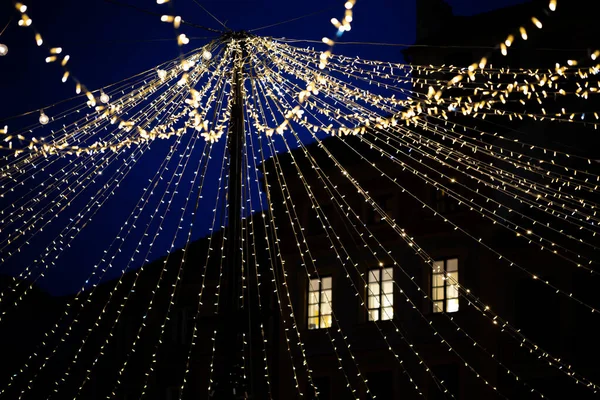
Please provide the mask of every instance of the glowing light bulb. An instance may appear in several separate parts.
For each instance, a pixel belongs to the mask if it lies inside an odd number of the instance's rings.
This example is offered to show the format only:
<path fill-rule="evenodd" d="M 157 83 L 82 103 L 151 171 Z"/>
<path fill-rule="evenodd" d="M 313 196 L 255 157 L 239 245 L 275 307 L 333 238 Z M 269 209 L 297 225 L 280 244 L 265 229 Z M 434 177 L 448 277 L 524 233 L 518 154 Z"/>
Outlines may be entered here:
<path fill-rule="evenodd" d="M 110 98 L 106 93 L 102 92 L 101 91 L 100 101 L 105 104 L 109 102 Z"/>
<path fill-rule="evenodd" d="M 167 71 L 160 69 L 158 71 L 157 69 L 157 74 L 160 79 L 163 80 L 165 79 L 167 75 Z"/>
<path fill-rule="evenodd" d="M 207 61 L 211 59 L 212 57 L 212 53 L 210 51 L 206 50 L 204 50 L 202 55 L 203 59 Z"/>
<path fill-rule="evenodd" d="M 183 33 L 178 36 L 178 44 L 181 46 L 189 43 L 189 38 Z"/>
<path fill-rule="evenodd" d="M 48 124 L 49 120 L 49 118 L 42 110 L 39 119 L 39 123 L 43 125 L 44 125 Z"/>
<path fill-rule="evenodd" d="M 5 56 L 8 52 L 8 47 L 4 44 L 0 43 L 0 56 Z"/>

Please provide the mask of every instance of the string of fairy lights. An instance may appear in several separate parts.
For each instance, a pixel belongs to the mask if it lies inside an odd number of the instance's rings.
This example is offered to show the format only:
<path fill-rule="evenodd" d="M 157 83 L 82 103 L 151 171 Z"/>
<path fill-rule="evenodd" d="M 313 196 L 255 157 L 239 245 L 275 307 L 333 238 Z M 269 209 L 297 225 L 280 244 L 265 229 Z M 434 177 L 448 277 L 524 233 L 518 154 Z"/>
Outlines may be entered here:
<path fill-rule="evenodd" d="M 366 392 L 369 393 L 369 389 L 363 375 L 357 365 L 353 354 L 344 335 L 338 320 L 332 306 L 332 299 L 325 295 L 325 301 L 331 309 L 332 320 L 335 324 L 337 330 L 342 337 L 351 358 L 355 364 L 358 375 L 364 383 Z M 300 231 L 300 236 L 304 236 L 302 232 L 301 226 L 296 227 L 287 202 L 285 204 L 287 213 L 290 218 L 290 222 L 299 250 L 299 255 L 302 260 L 302 264 L 306 269 L 307 276 L 310 280 L 311 273 L 307 267 L 307 262 L 301 249 L 300 242 L 297 231 Z M 343 362 L 341 358 L 334 342 L 334 338 L 327 331 L 327 335 L 338 360 L 339 367 L 343 369 Z M 312 261 L 314 273 L 318 280 L 322 279 L 319 276 L 318 271 L 314 265 L 314 261 Z M 253 85 L 253 93 L 257 93 L 252 98 L 260 98 L 257 92 L 258 88 Z M 277 174 L 278 183 L 283 189 L 286 185 L 281 183 L 281 176 Z M 345 379 L 350 388 L 352 386 L 348 375 L 344 373 Z M 275 218 L 272 211 L 270 211 L 270 218 L 275 226 Z M 271 156 L 274 154 L 271 143 L 269 143 L 269 148 Z M 261 160 L 263 165 L 266 163 L 262 152 L 261 151 Z M 352 388 L 352 394 L 356 399 L 357 390 Z M 290 306 L 291 300 L 289 295 L 289 291 L 286 292 Z M 307 251 L 309 259 L 313 260 L 308 248 Z M 262 108 L 260 103 L 256 103 L 254 107 Z M 268 181 L 265 177 L 265 184 L 268 188 Z M 249 106 L 246 108 L 251 111 L 254 108 Z M 260 109 L 264 120 L 264 110 Z M 272 197 L 267 190 L 267 198 Z M 303 357 L 306 357 L 303 349 L 301 347 Z M 300 333 L 297 331 L 298 338 L 300 341 Z M 264 176 L 267 176 L 266 171 L 263 171 Z M 297 215 L 295 219 L 297 223 Z M 287 289 L 287 282 L 285 286 Z M 286 195 L 284 191 L 284 196 Z M 282 265 L 284 264 L 282 260 Z"/>
<path fill-rule="evenodd" d="M 288 375 L 290 388 L 297 397 L 320 397 L 316 361 L 307 341 L 304 294 L 295 293 L 298 279 L 323 283 L 325 263 L 337 270 L 363 313 L 369 315 L 369 297 L 398 307 L 389 321 L 370 320 L 382 347 L 417 396 L 427 398 L 435 390 L 452 399 L 456 395 L 436 372 L 423 345 L 408 334 L 400 307 L 426 328 L 428 339 L 453 356 L 475 381 L 500 398 L 510 397 L 473 355 L 482 356 L 535 397 L 546 398 L 548 390 L 527 379 L 513 363 L 462 319 L 442 311 L 443 321 L 423 311 L 436 307 L 432 292 L 419 277 L 433 274 L 436 261 L 424 240 L 373 195 L 363 176 L 375 176 L 412 200 L 416 206 L 499 260 L 495 268 L 509 267 L 558 298 L 563 298 L 596 315 L 598 308 L 553 276 L 554 267 L 533 268 L 508 255 L 470 226 L 434 207 L 403 181 L 406 176 L 456 202 L 457 207 L 511 235 L 524 246 L 552 258 L 561 271 L 596 277 L 600 205 L 595 198 L 600 179 L 595 159 L 560 148 L 546 147 L 517 129 L 503 134 L 517 120 L 597 131 L 600 115 L 593 101 L 600 90 L 598 50 L 583 60 L 557 60 L 554 68 L 515 68 L 490 64 L 494 55 L 507 56 L 516 41 L 527 41 L 558 9 L 557 0 L 549 0 L 543 10 L 512 32 L 488 54 L 469 66 L 402 64 L 334 54 L 334 48 L 353 23 L 355 0 L 345 1 L 343 17 L 330 19 L 336 34 L 321 39 L 327 50 L 298 46 L 296 40 L 224 33 L 196 50 L 184 51 L 190 40 L 180 28 L 183 22 L 170 0 L 156 0 L 165 11 L 159 21 L 172 25 L 179 56 L 134 76 L 93 91 L 75 76 L 63 47 L 51 46 L 33 24 L 28 6 L 15 2 L 19 26 L 32 31 L 36 46 L 44 49 L 44 61 L 62 66 L 61 82 L 73 85 L 76 97 L 22 114 L 0 129 L 0 196 L 10 200 L 0 211 L 0 262 L 7 263 L 36 251 L 0 295 L 0 325 L 18 312 L 38 283 L 56 270 L 70 247 L 78 243 L 94 219 L 117 198 L 144 160 L 163 151 L 140 195 L 78 290 L 34 349 L 2 382 L 0 395 L 21 399 L 35 396 L 85 398 L 119 338 L 119 329 L 131 318 L 131 334 L 100 395 L 113 400 L 128 391 L 128 379 L 139 374 L 135 395 L 143 400 L 155 387 L 169 328 L 175 323 L 198 226 L 208 220 L 207 247 L 201 258 L 191 312 L 193 321 L 176 384 L 179 400 L 190 396 L 196 385 L 198 348 L 207 343 L 201 387 L 210 398 L 222 385 L 219 335 L 225 334 L 223 324 L 203 327 L 205 314 L 217 321 L 223 318 L 228 241 L 239 239 L 241 253 L 239 302 L 249 314 L 246 330 L 230 345 L 238 359 L 241 384 L 257 375 L 264 383 L 268 399 L 280 397 L 273 379 Z M 594 394 L 600 389 L 592 376 L 512 323 L 477 289 L 443 271 L 442 276 L 474 319 L 485 321 L 490 330 L 511 339 L 514 347 Z M 329 310 L 328 326 L 320 326 L 331 360 L 350 398 L 376 398 L 367 374 L 373 364 L 357 347 L 337 297 L 325 293 L 318 306 Z M 243 71 L 242 88 L 245 133 L 241 150 L 241 221 L 238 239 L 227 228 L 232 213 L 227 202 L 234 192 L 228 143 L 233 140 L 230 125 L 236 92 L 235 71 Z M 371 265 L 392 267 L 393 294 L 374 292 L 366 272 Z M 304 209 L 323 234 L 318 245 L 303 222 Z M 129 318 L 141 290 L 149 290 L 140 315 Z M 386 230 L 376 229 L 362 215 L 365 208 L 377 216 Z M 401 251 L 412 254 L 419 263 L 417 272 L 406 267 Z M 13 130 L 20 118 L 36 115 L 39 122 Z M 161 241 L 168 243 L 167 255 L 151 265 Z M 337 146 L 365 166 L 347 166 Z M 99 290 L 110 273 L 119 276 L 104 294 Z M 279 327 L 263 317 L 264 312 L 275 312 Z M 144 279 L 154 267 L 156 276 L 146 289 Z M 275 367 L 284 359 L 290 373 L 284 374 Z M 444 322 L 460 335 L 460 340 L 444 331 Z M 214 198 L 205 195 L 210 184 L 216 187 Z M 426 388 L 422 377 L 432 380 L 434 389 Z"/>
<path fill-rule="evenodd" d="M 284 96 L 280 93 L 278 97 L 278 98 L 282 98 Z"/>
<path fill-rule="evenodd" d="M 409 132 L 405 132 L 406 136 L 410 136 L 412 134 Z M 534 237 L 538 236 L 530 232 L 528 232 L 528 235 L 533 235 Z M 462 196 L 461 195 L 462 201 L 468 202 L 468 200 L 464 200 L 466 199 Z M 594 272 L 588 268 L 584 267 L 585 268 L 589 270 L 591 271 L 589 272 Z M 496 203 L 498 202 L 492 199 L 490 199 Z M 520 233 L 516 231 L 515 231 L 519 236 L 520 234 Z M 578 263 L 578 267 L 582 265 Z M 554 246 L 556 245 L 552 243 L 553 247 Z M 490 201 L 489 197 L 488 199 L 487 197 L 488 201 Z M 568 251 L 570 250 L 566 249 L 564 250 Z M 519 214 L 518 210 L 516 213 Z M 389 144 L 389 139 L 387 141 Z M 560 248 L 561 246 L 559 245 L 558 247 Z M 392 140 L 395 140 L 393 137 Z M 374 139 L 377 140 L 377 138 Z M 571 238 L 573 238 L 572 235 Z M 591 246 L 594 247 L 596 246 Z M 456 183 L 455 181 L 454 183 Z M 458 184 L 460 184 L 459 182 Z M 499 218 L 501 218 L 500 216 Z M 543 240 L 542 238 L 541 240 Z M 389 153 L 388 154 L 389 156 Z M 535 221 L 534 222 L 535 224 Z"/>
<path fill-rule="evenodd" d="M 469 367 L 478 377 L 479 375 L 479 373 L 475 370 L 467 363 L 465 361 L 465 365 Z M 360 296 L 361 291 L 357 289 L 356 289 L 354 285 L 352 285 L 355 289 L 356 290 L 358 295 Z M 310 190 L 308 185 L 304 179 L 303 182 L 307 188 L 307 190 Z M 332 226 L 328 222 L 327 227 L 332 230 L 333 230 Z M 365 281 L 363 279 L 363 283 L 364 285 L 367 289 L 369 288 Z M 315 210 L 319 209 L 318 203 L 314 208 Z M 317 166 L 313 164 L 313 169 L 318 170 L 318 168 L 314 168 Z M 334 237 L 339 237 L 339 234 L 335 234 L 334 232 Z M 442 344 L 446 342 L 445 339 L 444 340 L 442 336 Z M 413 305 L 413 309 L 417 309 L 413 302 L 412 305 Z M 341 242 L 338 246 L 342 247 L 343 249 L 343 245 Z M 361 301 L 363 305 L 365 304 L 364 300 L 361 299 Z M 327 218 L 324 214 L 323 218 L 327 221 Z M 435 331 L 436 333 L 436 335 L 440 335 L 439 332 Z M 294 165 L 298 165 L 298 163 L 294 161 Z M 488 385 L 489 385 L 489 382 L 487 381 L 484 382 Z M 323 228 L 326 229 L 326 227 L 327 226 L 323 225 Z M 314 197 L 312 196 L 308 196 L 312 199 Z M 345 275 L 348 277 L 351 275 L 347 274 Z M 453 350 L 451 346 L 449 350 Z M 281 97 L 276 97 L 279 99 L 281 99 Z M 309 156 L 306 152 L 307 157 L 309 157 Z M 325 188 L 327 188 L 327 185 L 325 185 Z M 378 260 L 378 262 L 382 262 L 380 261 Z M 376 206 L 375 202 L 374 205 Z M 300 174 L 302 173 L 300 172 L 299 172 Z M 409 300 L 408 297 L 407 300 Z M 450 346 L 449 343 L 448 346 Z M 411 381 L 412 383 L 412 378 Z"/>

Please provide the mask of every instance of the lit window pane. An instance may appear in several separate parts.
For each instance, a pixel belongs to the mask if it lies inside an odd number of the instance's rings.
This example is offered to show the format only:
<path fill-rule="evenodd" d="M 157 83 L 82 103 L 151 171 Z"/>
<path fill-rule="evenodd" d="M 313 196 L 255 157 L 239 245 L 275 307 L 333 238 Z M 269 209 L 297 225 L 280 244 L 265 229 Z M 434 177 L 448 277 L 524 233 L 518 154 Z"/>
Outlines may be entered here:
<path fill-rule="evenodd" d="M 459 308 L 459 300 L 457 299 L 448 299 L 446 303 L 446 312 L 457 312 Z"/>
<path fill-rule="evenodd" d="M 388 294 L 394 293 L 393 292 L 393 282 L 391 281 L 387 281 L 389 282 L 384 282 L 382 283 L 383 289 L 383 293 Z"/>
<path fill-rule="evenodd" d="M 444 286 L 444 278 L 442 274 L 434 274 L 433 277 L 433 287 L 437 287 Z"/>
<path fill-rule="evenodd" d="M 389 320 L 393 319 L 393 307 L 384 307 L 382 311 L 382 320 Z"/>
<path fill-rule="evenodd" d="M 309 304 L 315 304 L 319 303 L 319 293 L 317 292 L 312 292 L 310 293 L 309 294 Z"/>
<path fill-rule="evenodd" d="M 457 271 L 458 271 L 458 259 L 454 258 L 452 259 L 448 259 L 446 262 L 446 269 L 448 272 Z"/>
<path fill-rule="evenodd" d="M 321 318 L 320 328 L 327 328 L 331 327 L 331 324 L 332 320 L 331 315 L 323 315 Z"/>
<path fill-rule="evenodd" d="M 321 302 L 331 302 L 332 300 L 332 291 L 330 290 L 322 290 L 321 293 Z"/>
<path fill-rule="evenodd" d="M 444 298 L 444 287 L 439 287 L 441 288 L 433 288 L 432 293 L 432 299 L 435 300 L 443 300 Z"/>
<path fill-rule="evenodd" d="M 379 295 L 375 296 L 369 296 L 368 299 L 368 307 L 369 309 L 378 308 L 380 307 L 380 304 Z"/>
<path fill-rule="evenodd" d="M 318 292 L 319 290 L 319 280 L 317 279 L 312 279 L 310 280 L 309 291 L 312 292 Z"/>
<path fill-rule="evenodd" d="M 368 289 L 368 295 L 377 295 L 377 297 L 380 293 L 380 285 L 377 283 L 370 283 Z"/>
<path fill-rule="evenodd" d="M 386 294 L 382 295 L 382 299 L 383 307 L 388 307 L 393 306 L 393 293 L 388 293 L 390 294 Z"/>
<path fill-rule="evenodd" d="M 458 272 L 451 272 L 447 274 L 447 278 L 446 281 L 448 285 L 455 284 L 459 283 L 458 282 Z"/>
<path fill-rule="evenodd" d="M 458 259 L 454 258 L 443 261 L 438 261 L 434 262 L 434 272 L 432 276 L 432 281 L 431 296 L 434 303 L 433 312 L 454 312 L 458 311 L 458 299 L 459 295 L 458 284 Z"/>
<path fill-rule="evenodd" d="M 309 285 L 307 319 L 308 319 L 307 323 L 308 329 L 328 328 L 331 326 L 332 320 L 331 316 L 332 314 L 331 306 L 332 294 L 332 277 L 325 277 L 321 279 L 309 279 Z"/>
<path fill-rule="evenodd" d="M 393 306 L 394 302 L 393 295 L 394 290 L 393 273 L 393 267 L 389 267 L 385 268 L 370 269 L 368 273 L 369 281 L 367 289 L 368 307 L 368 321 L 388 320 L 393 318 Z M 387 314 L 383 311 L 387 310 Z"/>
<path fill-rule="evenodd" d="M 389 267 L 391 268 L 385 268 L 383 271 L 383 275 L 382 280 L 384 281 L 389 280 L 393 280 L 393 268 Z"/>
<path fill-rule="evenodd" d="M 376 310 L 369 310 L 369 321 L 375 321 L 379 320 L 379 309 L 374 309 Z"/>
<path fill-rule="evenodd" d="M 379 270 L 371 270 L 369 273 L 368 278 L 368 282 L 371 283 L 378 282 L 379 280 Z"/>
<path fill-rule="evenodd" d="M 454 285 L 449 284 L 446 288 L 446 298 L 450 299 L 451 298 L 458 298 L 458 290 L 456 286 Z"/>

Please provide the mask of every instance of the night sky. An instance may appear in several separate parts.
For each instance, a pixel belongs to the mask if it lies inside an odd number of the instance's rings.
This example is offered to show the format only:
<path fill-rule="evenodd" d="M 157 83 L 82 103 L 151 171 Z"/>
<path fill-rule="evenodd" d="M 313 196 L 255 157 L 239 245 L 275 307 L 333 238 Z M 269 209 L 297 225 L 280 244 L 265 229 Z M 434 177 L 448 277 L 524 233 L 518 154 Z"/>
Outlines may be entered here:
<path fill-rule="evenodd" d="M 97 89 L 152 67 L 179 55 L 172 26 L 159 21 L 158 17 L 102 0 L 25 1 L 29 8 L 28 13 L 49 46 L 63 47 L 63 52 L 71 56 L 70 69 L 89 89 Z M 36 121 L 39 114 L 3 121 L 8 117 L 44 107 L 74 95 L 73 85 L 60 83 L 62 74 L 58 66 L 45 64 L 46 52 L 35 45 L 32 31 L 17 26 L 18 14 L 8 1 L 0 4 L 0 29 L 14 16 L 12 22 L 0 38 L 9 48 L 8 56 L 0 57 L 0 126 L 8 125 L 13 130 Z M 146 156 L 129 182 L 106 204 L 73 245 L 58 261 L 55 267 L 37 284 L 52 294 L 61 295 L 77 292 L 141 194 L 140 182 L 146 182 L 154 173 L 154 167 L 159 164 L 168 143 Z M 324 36 L 332 36 L 334 29 L 328 19 L 343 16 L 343 0 L 274 1 L 270 0 L 199 0 L 201 4 L 233 30 L 250 30 L 326 9 L 314 16 L 255 32 L 265 36 L 318 40 Z M 343 40 L 351 41 L 411 44 L 415 39 L 415 0 L 358 0 L 352 30 L 344 35 Z M 335 47 L 335 52 L 363 58 L 402 62 L 401 47 L 353 45 Z M 471 15 L 522 2 L 517 0 L 450 0 L 454 13 L 458 15 Z M 192 0 L 175 0 L 173 15 L 181 15 L 184 20 L 216 29 L 221 26 Z M 30 257 L 42 251 L 43 238 L 31 245 L 28 253 L 0 266 L 0 273 L 15 274 L 29 264 Z M 181 30 L 192 39 L 186 50 L 202 46 L 216 34 L 184 25 Z M 168 7 L 157 5 L 155 1 L 127 0 L 128 4 L 163 14 Z M 173 235 L 165 234 L 149 257 L 155 259 L 165 254 Z M 205 212 L 194 232 L 194 238 L 205 237 L 211 212 Z M 115 271 L 106 275 L 105 280 L 117 276 L 120 265 L 116 265 Z M 65 222 L 58 217 L 54 225 L 59 229 Z M 206 192 L 207 196 L 217 191 L 214 184 Z"/>

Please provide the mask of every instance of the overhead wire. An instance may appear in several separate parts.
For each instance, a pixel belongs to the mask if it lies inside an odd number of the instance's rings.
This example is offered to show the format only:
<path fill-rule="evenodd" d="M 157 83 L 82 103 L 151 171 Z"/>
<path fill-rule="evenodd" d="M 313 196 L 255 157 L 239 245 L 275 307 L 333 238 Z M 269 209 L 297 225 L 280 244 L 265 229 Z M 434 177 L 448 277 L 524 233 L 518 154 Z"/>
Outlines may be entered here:
<path fill-rule="evenodd" d="M 207 9 L 197 0 L 193 0 L 194 2 L 195 3 L 201 8 L 210 16 L 217 21 L 220 25 L 224 27 L 226 31 L 230 31 L 231 29 L 229 28 L 220 20 Z"/>
<path fill-rule="evenodd" d="M 104 1 L 117 5 L 133 9 L 135 10 L 149 15 L 161 17 L 162 14 L 151 11 L 134 5 L 117 0 L 104 0 Z M 197 24 L 183 20 L 182 19 L 181 24 L 183 24 L 192 27 L 205 30 L 207 31 L 221 34 L 223 31 Z"/>
<path fill-rule="evenodd" d="M 329 7 L 297 17 L 271 24 L 248 30 L 248 32 L 255 32 L 259 30 L 267 29 L 273 27 L 303 19 L 309 17 L 321 14 L 322 13 L 330 10 L 334 8 L 335 7 Z"/>

